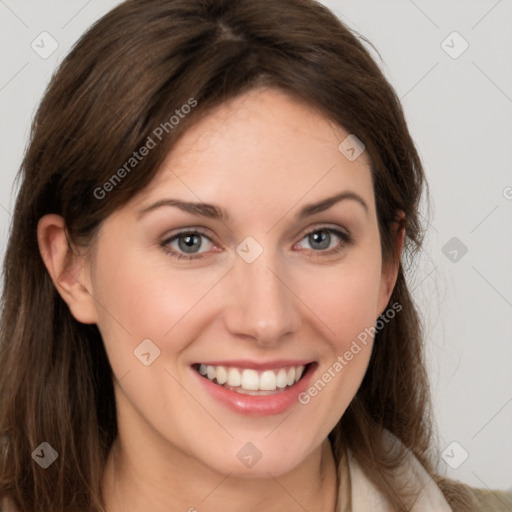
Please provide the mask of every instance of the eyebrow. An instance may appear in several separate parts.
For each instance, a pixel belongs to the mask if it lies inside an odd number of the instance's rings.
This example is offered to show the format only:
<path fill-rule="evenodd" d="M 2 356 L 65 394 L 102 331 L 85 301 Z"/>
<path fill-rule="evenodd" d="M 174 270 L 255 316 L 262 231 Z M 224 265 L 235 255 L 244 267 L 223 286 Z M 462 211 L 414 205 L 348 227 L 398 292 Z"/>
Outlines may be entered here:
<path fill-rule="evenodd" d="M 192 214 L 223 221 L 231 219 L 229 215 L 226 211 L 219 207 L 211 204 L 200 202 L 187 202 L 175 199 L 162 199 L 140 210 L 138 214 L 139 219 L 146 214 L 159 208 L 164 207 L 177 207 L 184 211 Z M 354 200 L 364 208 L 367 214 L 369 210 L 368 206 L 362 197 L 351 191 L 346 191 L 327 198 L 315 203 L 308 204 L 302 207 L 297 216 L 298 219 L 302 219 L 308 216 L 327 210 L 335 204 L 343 200 Z"/>

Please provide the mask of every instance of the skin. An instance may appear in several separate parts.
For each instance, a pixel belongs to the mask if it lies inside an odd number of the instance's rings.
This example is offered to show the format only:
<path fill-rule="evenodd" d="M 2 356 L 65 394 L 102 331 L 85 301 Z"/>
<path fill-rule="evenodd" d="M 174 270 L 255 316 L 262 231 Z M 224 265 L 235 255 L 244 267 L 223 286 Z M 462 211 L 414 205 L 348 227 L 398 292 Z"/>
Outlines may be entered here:
<path fill-rule="evenodd" d="M 246 359 L 264 361 L 283 358 L 317 361 L 316 379 L 350 348 L 351 342 L 384 312 L 396 280 L 399 261 L 383 267 L 371 174 L 366 153 L 350 162 L 337 148 L 348 134 L 306 105 L 275 89 L 257 89 L 218 107 L 186 133 L 170 153 L 152 184 L 105 220 L 87 253 L 77 248 L 73 256 L 67 248 L 64 219 L 54 214 L 43 217 L 37 227 L 41 253 L 55 285 L 78 321 L 98 324 L 114 373 L 120 435 L 112 449 L 105 473 L 104 488 L 107 511 L 188 511 L 334 510 L 337 495 L 336 470 L 327 436 L 352 400 L 365 374 L 371 351 L 371 340 L 307 406 L 297 403 L 283 414 L 260 417 L 242 416 L 224 407 L 204 391 L 190 365 L 196 361 Z M 138 219 L 138 211 L 165 197 L 210 203 L 226 209 L 231 219 L 222 221 L 193 215 L 174 207 L 160 207 Z M 177 232 L 203 228 L 201 259 L 189 260 L 170 257 L 162 244 Z M 342 200 L 327 210 L 298 221 L 295 214 L 306 204 L 318 202 L 346 189 L 358 194 L 367 205 L 368 212 L 355 200 Z M 327 250 L 306 235 L 327 227 L 349 232 L 354 240 L 348 244 L 333 234 Z M 144 366 L 132 352 L 147 337 L 162 351 L 150 366 Z M 253 263 L 246 263 L 235 249 L 249 235 L 264 249 Z M 263 457 L 249 469 L 235 455 L 247 441 L 257 446 Z M 397 230 L 397 259 L 402 249 L 404 230 Z M 177 239 L 166 248 L 180 252 Z M 341 251 L 321 256 L 337 246 Z"/>

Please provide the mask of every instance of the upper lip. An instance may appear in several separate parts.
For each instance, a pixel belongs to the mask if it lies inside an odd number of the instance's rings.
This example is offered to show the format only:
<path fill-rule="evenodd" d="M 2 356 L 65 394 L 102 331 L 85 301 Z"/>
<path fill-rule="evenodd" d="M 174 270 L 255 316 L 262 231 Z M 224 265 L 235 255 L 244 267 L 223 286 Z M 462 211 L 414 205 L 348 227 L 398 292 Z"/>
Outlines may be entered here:
<path fill-rule="evenodd" d="M 206 361 L 200 361 L 196 363 L 196 365 L 203 364 L 207 366 L 220 366 L 259 370 L 266 370 L 279 369 L 284 367 L 299 366 L 307 366 L 305 365 L 315 362 L 311 359 L 307 360 L 285 359 L 261 362 L 263 361 L 245 360 L 238 360 Z"/>

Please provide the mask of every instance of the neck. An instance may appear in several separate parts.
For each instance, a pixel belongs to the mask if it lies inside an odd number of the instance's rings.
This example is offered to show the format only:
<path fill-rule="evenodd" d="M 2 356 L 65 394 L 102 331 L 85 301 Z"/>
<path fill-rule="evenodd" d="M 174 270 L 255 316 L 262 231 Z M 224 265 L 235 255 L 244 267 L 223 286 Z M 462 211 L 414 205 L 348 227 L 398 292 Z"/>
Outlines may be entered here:
<path fill-rule="evenodd" d="M 212 512 L 237 512 L 241 510 L 256 512 L 263 510 L 270 512 L 285 510 L 292 512 L 316 512 L 335 511 L 337 496 L 337 481 L 335 464 L 330 444 L 327 439 L 305 460 L 291 471 L 278 477 L 258 478 L 243 478 L 220 474 L 179 450 L 171 448 L 168 456 L 151 459 L 144 450 L 140 450 L 140 444 L 125 440 L 121 432 L 110 452 L 105 471 L 103 490 L 106 512 L 167 512 L 171 510 L 180 510 L 184 512 L 201 512 L 205 510 Z"/>

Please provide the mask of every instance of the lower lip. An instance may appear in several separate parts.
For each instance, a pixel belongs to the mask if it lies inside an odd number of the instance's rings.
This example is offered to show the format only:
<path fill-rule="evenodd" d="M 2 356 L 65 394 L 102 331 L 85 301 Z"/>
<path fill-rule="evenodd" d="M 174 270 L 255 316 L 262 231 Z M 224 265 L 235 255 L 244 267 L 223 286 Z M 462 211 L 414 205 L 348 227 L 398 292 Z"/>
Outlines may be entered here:
<path fill-rule="evenodd" d="M 270 395 L 262 395 L 258 396 L 241 394 L 223 387 L 214 383 L 197 372 L 195 369 L 191 368 L 204 387 L 212 396 L 216 400 L 233 411 L 239 414 L 251 416 L 265 416 L 281 414 L 291 408 L 293 405 L 298 403 L 298 395 L 307 389 L 316 366 L 313 362 L 306 373 L 297 383 L 281 392 Z"/>

